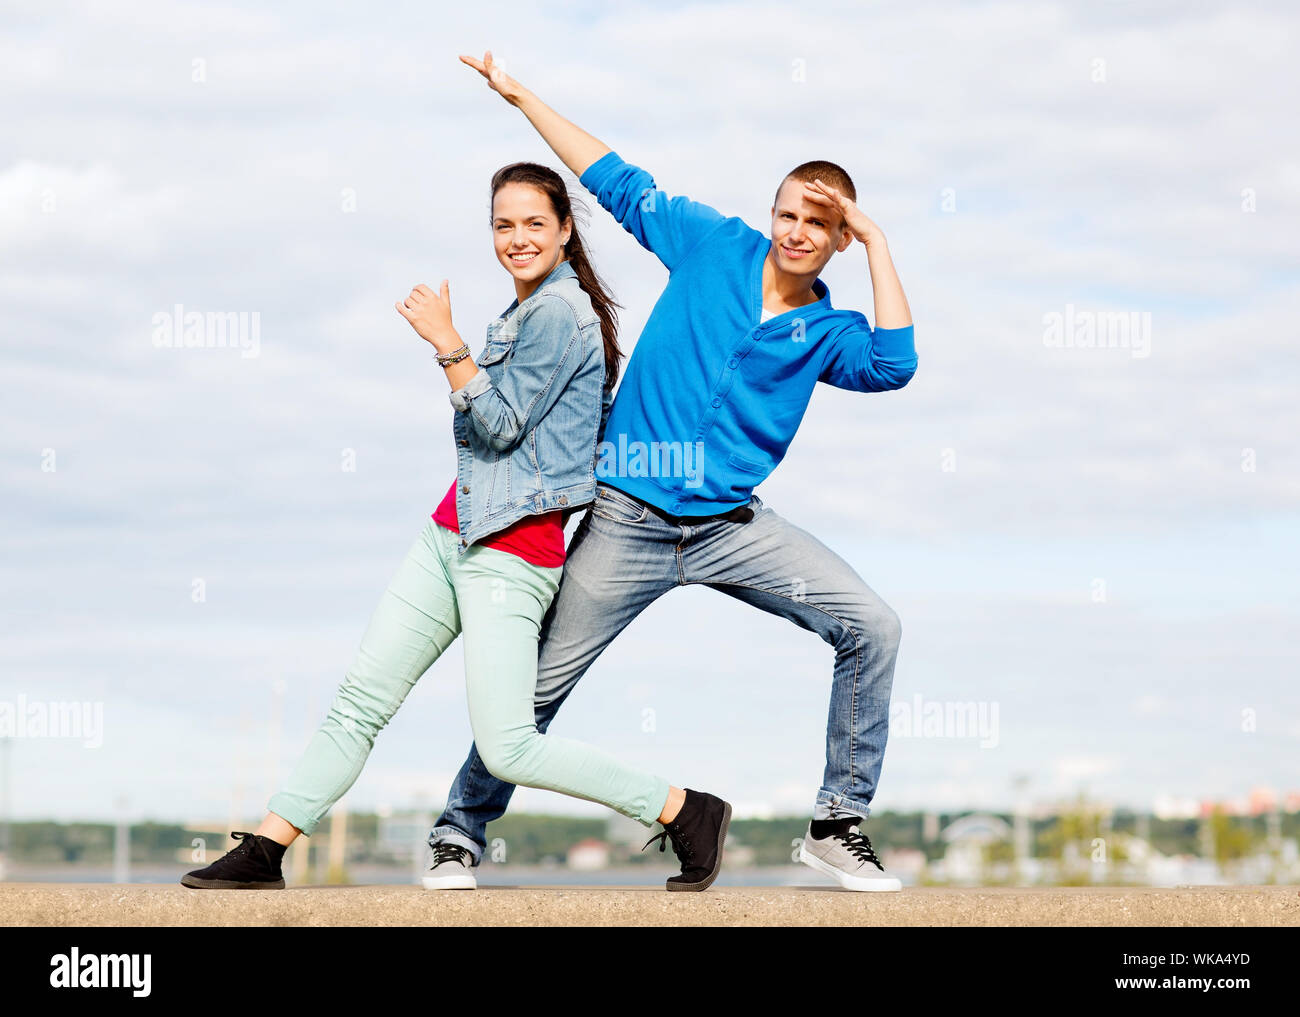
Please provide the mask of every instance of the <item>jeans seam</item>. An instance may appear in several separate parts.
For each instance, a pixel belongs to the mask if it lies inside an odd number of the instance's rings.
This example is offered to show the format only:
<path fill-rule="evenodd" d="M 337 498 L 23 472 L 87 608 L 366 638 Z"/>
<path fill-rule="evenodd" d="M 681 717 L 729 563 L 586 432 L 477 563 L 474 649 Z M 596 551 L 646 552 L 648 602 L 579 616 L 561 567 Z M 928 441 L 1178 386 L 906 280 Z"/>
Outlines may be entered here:
<path fill-rule="evenodd" d="M 465 783 L 467 796 L 472 797 L 472 792 L 474 788 L 474 772 L 477 763 L 481 758 L 478 753 L 476 742 L 473 746 L 475 758 L 475 762 L 470 764 Z"/>
<path fill-rule="evenodd" d="M 856 799 L 851 798 L 843 792 L 837 792 L 821 789 L 818 793 L 818 801 L 824 795 L 827 799 L 827 803 L 834 808 L 839 808 L 846 799 L 856 804 L 869 811 L 870 807 L 868 804 L 860 802 Z"/>
<path fill-rule="evenodd" d="M 810 604 L 813 609 L 833 619 L 847 630 L 854 639 L 854 671 L 851 695 L 851 732 L 849 742 L 849 763 L 848 776 L 851 787 L 855 772 L 857 695 L 862 644 L 855 629 L 843 619 L 831 612 L 815 604 Z M 694 580 L 687 582 L 683 581 L 682 585 L 734 586 L 758 591 L 777 596 L 788 601 L 806 604 L 806 601 L 796 601 L 790 596 L 747 583 L 725 582 L 716 582 L 706 583 L 700 580 Z"/>

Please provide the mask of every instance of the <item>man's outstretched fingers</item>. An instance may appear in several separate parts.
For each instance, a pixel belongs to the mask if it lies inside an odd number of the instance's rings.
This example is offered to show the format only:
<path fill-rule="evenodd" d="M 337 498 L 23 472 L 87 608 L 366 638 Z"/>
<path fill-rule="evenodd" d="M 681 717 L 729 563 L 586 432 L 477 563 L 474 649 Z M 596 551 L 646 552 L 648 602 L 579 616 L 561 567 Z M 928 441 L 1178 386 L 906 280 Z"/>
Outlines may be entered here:
<path fill-rule="evenodd" d="M 829 189 L 819 181 L 811 183 L 805 181 L 805 186 L 810 189 L 806 191 L 804 196 L 815 203 L 824 204 L 837 204 L 840 199 L 839 193 L 833 189 Z"/>

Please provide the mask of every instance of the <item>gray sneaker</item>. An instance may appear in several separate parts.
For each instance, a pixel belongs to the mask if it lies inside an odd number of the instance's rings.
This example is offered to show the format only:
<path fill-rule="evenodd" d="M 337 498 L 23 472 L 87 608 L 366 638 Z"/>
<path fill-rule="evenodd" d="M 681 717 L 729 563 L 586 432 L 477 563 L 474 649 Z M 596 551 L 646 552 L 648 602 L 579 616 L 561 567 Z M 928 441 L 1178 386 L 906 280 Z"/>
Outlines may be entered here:
<path fill-rule="evenodd" d="M 430 890 L 463 889 L 476 889 L 477 883 L 473 871 L 473 860 L 471 852 L 461 845 L 443 842 L 438 842 L 434 847 L 433 861 L 429 870 L 422 878 L 423 887 Z"/>
<path fill-rule="evenodd" d="M 843 888 L 858 891 L 901 891 L 901 880 L 885 873 L 867 837 L 852 827 L 845 833 L 833 835 L 821 840 L 812 839 L 811 823 L 805 833 L 800 849 L 799 858 L 801 862 L 837 880 Z"/>

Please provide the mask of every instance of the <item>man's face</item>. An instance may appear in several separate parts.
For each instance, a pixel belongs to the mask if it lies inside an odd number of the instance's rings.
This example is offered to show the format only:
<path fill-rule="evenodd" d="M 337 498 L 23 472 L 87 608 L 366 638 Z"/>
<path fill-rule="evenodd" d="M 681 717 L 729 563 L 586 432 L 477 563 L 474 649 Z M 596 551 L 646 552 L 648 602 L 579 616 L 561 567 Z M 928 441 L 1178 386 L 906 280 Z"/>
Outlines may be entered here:
<path fill-rule="evenodd" d="M 777 267 L 792 274 L 816 277 L 835 252 L 845 250 L 852 243 L 852 234 L 845 228 L 843 218 L 838 209 L 811 201 L 805 196 L 809 189 L 802 180 L 788 178 L 783 182 L 772 210 L 771 238 Z"/>

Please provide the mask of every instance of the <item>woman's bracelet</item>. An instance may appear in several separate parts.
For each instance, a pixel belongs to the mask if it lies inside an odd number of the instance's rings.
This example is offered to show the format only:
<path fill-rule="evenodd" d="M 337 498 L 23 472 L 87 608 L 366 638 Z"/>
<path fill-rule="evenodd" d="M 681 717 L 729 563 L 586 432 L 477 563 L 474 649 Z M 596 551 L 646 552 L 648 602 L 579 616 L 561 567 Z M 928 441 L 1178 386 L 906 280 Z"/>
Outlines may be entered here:
<path fill-rule="evenodd" d="M 436 360 L 442 367 L 447 367 L 460 361 L 470 356 L 470 351 L 467 345 L 463 343 L 460 347 L 448 354 L 435 353 Z"/>

